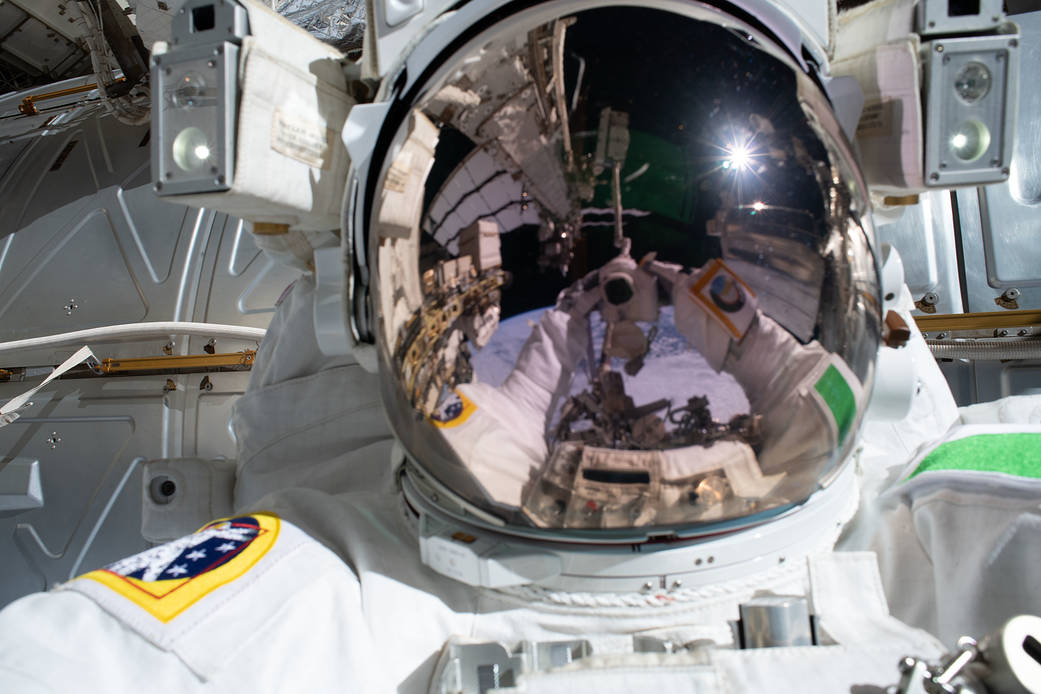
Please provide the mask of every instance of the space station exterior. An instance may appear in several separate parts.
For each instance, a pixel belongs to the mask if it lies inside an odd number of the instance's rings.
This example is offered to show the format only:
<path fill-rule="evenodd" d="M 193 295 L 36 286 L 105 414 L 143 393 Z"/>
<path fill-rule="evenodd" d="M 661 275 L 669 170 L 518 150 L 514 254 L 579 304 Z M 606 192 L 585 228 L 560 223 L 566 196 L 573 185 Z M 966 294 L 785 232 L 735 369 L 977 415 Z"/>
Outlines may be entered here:
<path fill-rule="evenodd" d="M 578 691 L 1041 693 L 1041 600 L 1031 580 L 1041 559 L 1041 136 L 1041 5 L 1031 0 L 368 0 L 8 0 L 0 3 L 0 586 L 0 691 L 341 691 L 460 694 Z"/>

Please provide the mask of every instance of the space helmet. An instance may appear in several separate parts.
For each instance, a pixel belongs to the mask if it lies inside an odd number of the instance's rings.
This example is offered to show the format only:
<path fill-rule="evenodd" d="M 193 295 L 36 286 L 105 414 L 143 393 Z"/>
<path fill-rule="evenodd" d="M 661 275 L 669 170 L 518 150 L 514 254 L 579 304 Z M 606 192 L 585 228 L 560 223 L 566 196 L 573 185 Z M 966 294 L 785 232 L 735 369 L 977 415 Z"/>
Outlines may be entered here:
<path fill-rule="evenodd" d="M 865 185 L 808 53 L 797 53 L 762 21 L 736 7 L 665 1 L 631 5 L 593 1 L 504 3 L 431 53 L 422 73 L 386 80 L 392 106 L 370 169 L 363 219 L 372 319 L 384 405 L 412 473 L 433 500 L 456 515 L 503 533 L 552 541 L 632 543 L 664 538 L 697 538 L 758 524 L 797 508 L 832 482 L 849 459 L 870 396 L 882 328 L 879 282 Z"/>

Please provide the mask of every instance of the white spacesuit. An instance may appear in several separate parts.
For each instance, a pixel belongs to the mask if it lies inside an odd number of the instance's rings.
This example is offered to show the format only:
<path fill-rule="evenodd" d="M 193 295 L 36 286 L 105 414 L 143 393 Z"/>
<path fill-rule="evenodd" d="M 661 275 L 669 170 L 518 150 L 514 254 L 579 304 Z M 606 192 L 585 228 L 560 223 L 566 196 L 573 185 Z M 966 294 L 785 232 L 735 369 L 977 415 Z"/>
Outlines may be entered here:
<path fill-rule="evenodd" d="M 959 410 L 918 330 L 900 350 L 882 346 L 884 309 L 899 312 L 910 326 L 911 296 L 899 280 L 882 282 L 866 184 L 816 72 L 818 54 L 801 43 L 804 27 L 772 3 L 740 2 L 745 9 L 666 1 L 632 8 L 591 0 L 578 3 L 462 3 L 451 11 L 430 2 L 429 31 L 369 48 L 366 70 L 386 77 L 389 45 L 404 55 L 373 103 L 355 107 L 342 130 L 352 161 L 344 202 L 343 251 L 316 254 L 317 279 L 302 277 L 281 301 L 233 418 L 238 448 L 234 514 L 186 536 L 20 600 L 0 611 L 0 691 L 346 691 L 399 693 L 877 691 L 900 680 L 902 691 L 948 691 L 964 682 L 996 692 L 1041 691 L 1041 620 L 1013 621 L 995 639 L 944 657 L 960 634 L 983 636 L 1016 615 L 1041 611 L 1031 574 L 1041 545 L 1038 523 L 1041 409 L 1036 398 Z M 243 42 L 248 91 L 261 58 L 297 89 L 293 111 L 243 99 L 268 127 L 249 134 L 257 160 L 292 158 L 293 204 L 324 214 L 263 217 L 293 206 L 269 194 L 256 218 L 291 238 L 287 220 L 327 225 L 338 213 L 329 172 L 344 169 L 345 152 L 329 153 L 328 125 L 350 108 L 344 91 L 334 109 L 320 109 L 340 74 L 321 58 L 304 78 L 249 44 L 243 11 L 227 20 Z M 490 310 L 505 323 L 545 309 L 505 375 L 474 360 L 460 326 Z M 869 408 L 873 384 L 883 392 L 881 349 L 914 367 L 909 409 L 894 423 Z M 501 265 L 464 262 L 458 231 L 491 216 L 502 239 Z M 256 200 L 255 190 L 185 170 L 172 182 L 212 204 Z M 774 216 L 740 240 L 714 237 L 707 224 L 724 207 Z M 699 403 L 722 373 L 748 400 L 721 423 Z M 190 0 L 191 41 L 201 45 L 224 17 L 203 0 Z M 390 37 L 422 9 L 387 2 L 372 27 Z M 614 199 L 614 240 L 585 222 Z M 636 66 L 620 45 L 639 45 L 650 69 Z M 417 122 L 424 126 L 423 152 L 406 145 Z M 595 271 L 604 291 L 573 282 Z M 380 200 L 392 199 L 395 224 L 381 217 Z M 637 270 L 624 239 L 649 263 Z M 472 348 L 499 349 L 483 335 Z M 540 225 L 521 217 L 536 206 Z M 459 271 L 436 280 L 446 262 Z"/>
<path fill-rule="evenodd" d="M 730 440 L 673 449 L 664 454 L 662 479 L 688 479 L 693 469 L 727 469 L 730 483 L 744 486 L 747 496 L 763 496 L 784 477 L 814 477 L 832 450 L 847 433 L 858 402 L 864 401 L 862 388 L 845 363 L 814 340 L 804 345 L 756 306 L 754 291 L 744 284 L 730 288 L 739 301 L 728 313 L 715 306 L 707 289 L 701 297 L 694 288 L 707 286 L 715 276 L 738 279 L 720 260 L 693 272 L 652 260 L 638 264 L 625 256 L 618 256 L 594 277 L 576 282 L 534 324 L 511 370 L 498 387 L 480 381 L 460 384 L 434 421 L 489 496 L 499 503 L 520 507 L 522 489 L 549 456 L 544 431 L 573 387 L 570 380 L 592 349 L 589 323 L 595 310 L 610 330 L 626 324 L 644 342 L 639 348 L 620 347 L 605 337 L 601 349 L 641 360 L 650 347 L 632 319 L 658 321 L 657 279 L 663 282 L 672 302 L 677 332 L 715 369 L 732 374 L 749 399 L 750 412 L 760 413 L 763 456 L 758 457 L 746 440 Z M 625 267 L 643 287 L 628 300 L 613 305 L 605 298 L 602 287 L 621 267 Z M 815 388 L 826 373 L 847 393 L 846 410 L 831 409 Z"/>
<path fill-rule="evenodd" d="M 520 643 L 586 639 L 597 659 L 580 660 L 556 674 L 538 671 L 519 683 L 530 691 L 573 691 L 575 687 L 621 692 L 658 685 L 677 691 L 747 691 L 761 685 L 776 691 L 847 691 L 851 685 L 895 683 L 897 660 L 907 654 L 933 657 L 943 650 L 941 642 L 890 617 L 882 585 L 901 616 L 945 634 L 983 633 L 1013 614 L 1041 607 L 1027 574 L 1036 552 L 1037 486 L 1027 478 L 987 471 L 924 472 L 915 486 L 896 481 L 879 501 L 869 499 L 843 542 L 856 545 L 855 533 L 864 530 L 883 561 L 885 582 L 880 584 L 871 552 L 825 552 L 730 583 L 697 590 L 614 595 L 476 589 L 435 573 L 418 559 L 416 521 L 397 491 L 391 469 L 389 433 L 375 420 L 374 377 L 349 360 L 325 361 L 308 338 L 310 283 L 302 279 L 284 302 L 259 355 L 249 392 L 235 411 L 241 451 L 237 492 L 239 517 L 259 519 L 256 527 L 238 538 L 202 533 L 163 552 L 152 549 L 131 565 L 120 563 L 15 603 L 0 613 L 0 682 L 8 692 L 132 690 L 249 691 L 439 691 L 433 672 L 448 641 Z M 1036 399 L 1029 424 L 1002 422 L 1002 404 L 987 412 L 971 407 L 960 415 L 918 335 L 909 347 L 920 351 L 920 389 L 908 418 L 895 424 L 868 423 L 861 460 L 865 489 L 876 494 L 878 478 L 898 476 L 934 442 L 980 432 L 1040 432 Z M 729 650 L 737 605 L 759 591 L 812 595 L 820 624 L 838 645 L 779 649 Z M 192 551 L 234 543 L 232 561 L 180 577 L 169 570 L 191 561 Z M 714 641 L 720 648 L 684 653 L 632 653 L 633 634 L 677 644 Z M 160 578 L 133 583 L 117 575 L 146 565 Z M 943 570 L 969 557 L 975 570 Z M 930 476 L 943 484 L 923 489 Z M 340 402 L 332 413 L 322 403 Z"/>

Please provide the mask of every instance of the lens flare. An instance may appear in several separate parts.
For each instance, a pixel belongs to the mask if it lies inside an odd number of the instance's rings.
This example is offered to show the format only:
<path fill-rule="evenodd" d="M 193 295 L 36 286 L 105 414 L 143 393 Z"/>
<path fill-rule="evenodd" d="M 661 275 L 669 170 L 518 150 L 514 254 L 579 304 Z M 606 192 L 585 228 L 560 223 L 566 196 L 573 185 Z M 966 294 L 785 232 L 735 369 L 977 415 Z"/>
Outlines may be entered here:
<path fill-rule="evenodd" d="M 749 149 L 744 145 L 737 145 L 728 149 L 726 161 L 724 163 L 724 168 L 740 171 L 746 170 L 750 167 L 752 158 Z"/>

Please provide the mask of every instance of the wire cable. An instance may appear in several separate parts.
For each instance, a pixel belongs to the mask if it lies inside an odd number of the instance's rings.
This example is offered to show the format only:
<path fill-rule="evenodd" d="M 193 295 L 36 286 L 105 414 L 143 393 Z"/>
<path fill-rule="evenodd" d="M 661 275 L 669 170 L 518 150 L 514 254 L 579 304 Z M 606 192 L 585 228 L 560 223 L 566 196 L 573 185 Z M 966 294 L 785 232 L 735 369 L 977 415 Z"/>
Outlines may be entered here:
<path fill-rule="evenodd" d="M 266 333 L 265 329 L 242 326 L 196 322 L 169 321 L 122 324 L 0 343 L 0 356 L 26 350 L 78 346 L 88 343 L 126 341 L 159 338 L 175 335 L 260 341 Z"/>

